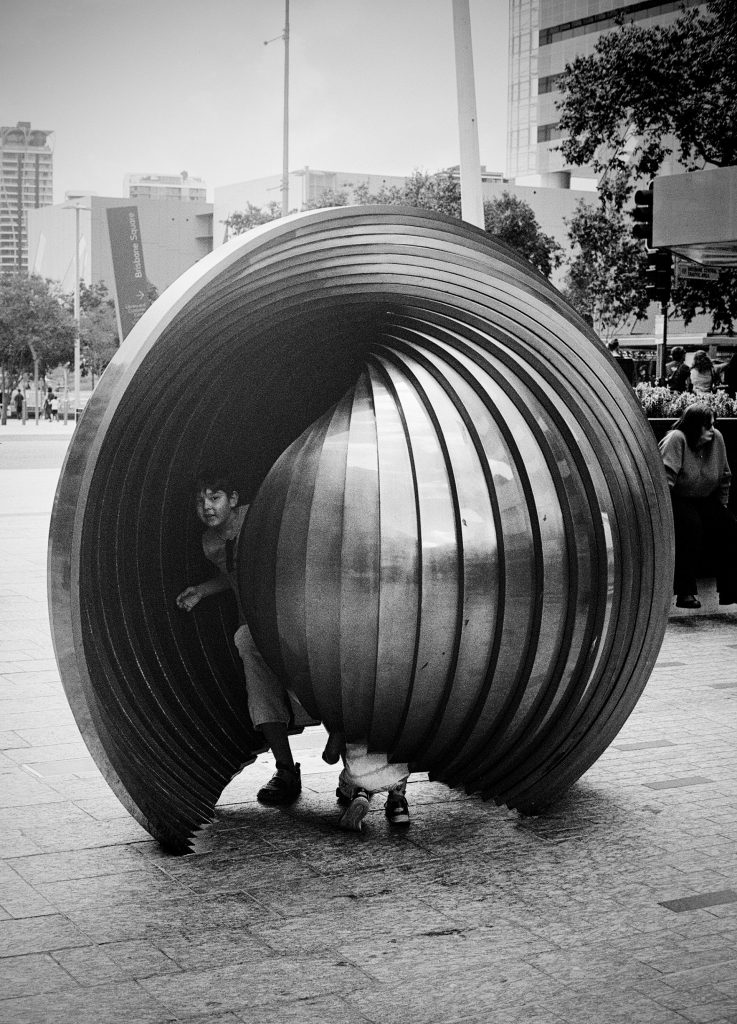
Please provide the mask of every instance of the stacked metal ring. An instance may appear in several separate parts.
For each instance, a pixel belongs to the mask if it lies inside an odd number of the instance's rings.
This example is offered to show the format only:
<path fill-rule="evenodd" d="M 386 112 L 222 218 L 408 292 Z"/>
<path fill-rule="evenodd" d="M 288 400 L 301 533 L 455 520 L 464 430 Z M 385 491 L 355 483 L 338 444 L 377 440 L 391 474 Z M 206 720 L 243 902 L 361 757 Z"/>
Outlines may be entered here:
<path fill-rule="evenodd" d="M 253 500 L 239 576 L 251 626 L 267 659 L 323 721 L 437 778 L 529 812 L 546 805 L 583 773 L 611 742 L 638 700 L 662 641 L 671 596 L 672 552 L 670 505 L 659 453 L 645 418 L 614 361 L 554 288 L 516 254 L 465 223 L 407 207 L 350 207 L 288 217 L 228 243 L 184 275 L 142 318 L 106 372 L 74 436 L 60 482 L 51 527 L 49 569 L 52 627 L 62 680 L 85 739 L 112 787 L 137 819 L 169 848 L 185 848 L 195 830 L 210 817 L 224 785 L 261 747 L 249 725 L 227 604 L 200 605 L 192 620 L 176 610 L 173 597 L 205 572 L 190 492 L 200 462 L 226 458 L 238 471 L 242 499 Z"/>

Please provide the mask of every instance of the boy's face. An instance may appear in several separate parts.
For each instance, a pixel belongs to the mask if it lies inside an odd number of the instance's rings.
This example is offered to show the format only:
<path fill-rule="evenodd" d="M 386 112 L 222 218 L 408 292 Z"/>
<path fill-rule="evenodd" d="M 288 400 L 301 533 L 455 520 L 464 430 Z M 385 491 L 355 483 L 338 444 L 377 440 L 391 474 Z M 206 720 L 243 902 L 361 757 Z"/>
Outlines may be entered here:
<path fill-rule="evenodd" d="M 230 519 L 238 503 L 238 492 L 232 492 L 229 496 L 225 491 L 206 489 L 198 493 L 196 499 L 196 508 L 198 516 L 205 525 L 216 528 L 225 525 Z"/>

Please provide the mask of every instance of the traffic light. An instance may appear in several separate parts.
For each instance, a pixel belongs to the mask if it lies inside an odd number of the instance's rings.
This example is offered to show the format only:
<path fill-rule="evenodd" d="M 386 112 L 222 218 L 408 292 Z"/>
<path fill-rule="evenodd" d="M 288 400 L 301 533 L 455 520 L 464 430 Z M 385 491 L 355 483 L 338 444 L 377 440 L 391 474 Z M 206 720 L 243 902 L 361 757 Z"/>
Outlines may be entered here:
<path fill-rule="evenodd" d="M 653 194 L 652 184 L 648 190 L 637 190 L 634 195 L 635 207 L 630 213 L 635 223 L 632 229 L 632 233 L 635 238 L 644 240 L 648 248 L 652 248 L 653 222 Z"/>
<path fill-rule="evenodd" d="M 670 296 L 672 257 L 670 252 L 666 250 L 657 250 L 649 254 L 646 272 L 646 293 L 650 301 L 655 301 L 661 304 L 667 304 Z"/>

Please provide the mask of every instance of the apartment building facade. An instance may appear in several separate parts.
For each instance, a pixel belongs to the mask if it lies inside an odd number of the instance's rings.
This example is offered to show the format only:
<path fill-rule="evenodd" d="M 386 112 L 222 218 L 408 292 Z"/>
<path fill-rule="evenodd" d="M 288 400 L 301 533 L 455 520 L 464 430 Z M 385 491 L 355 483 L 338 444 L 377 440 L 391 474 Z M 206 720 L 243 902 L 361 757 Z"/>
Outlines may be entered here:
<path fill-rule="evenodd" d="M 33 128 L 30 122 L 20 121 L 14 126 L 0 126 L 0 273 L 25 272 L 28 266 L 27 211 L 53 204 L 53 150 L 51 142 L 52 131 Z"/>

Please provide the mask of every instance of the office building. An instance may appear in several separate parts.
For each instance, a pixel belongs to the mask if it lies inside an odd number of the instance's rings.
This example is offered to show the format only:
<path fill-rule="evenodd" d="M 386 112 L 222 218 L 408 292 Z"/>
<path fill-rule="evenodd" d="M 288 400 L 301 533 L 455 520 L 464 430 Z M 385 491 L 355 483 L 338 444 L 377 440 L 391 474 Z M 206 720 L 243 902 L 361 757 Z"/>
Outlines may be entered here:
<path fill-rule="evenodd" d="M 684 7 L 699 6 L 698 0 L 541 0 L 510 0 L 507 168 L 507 176 L 518 181 L 530 177 L 537 183 L 566 187 L 570 175 L 575 176 L 574 185 L 593 187 L 592 172 L 586 167 L 567 168 L 561 154 L 554 149 L 561 137 L 555 101 L 561 96 L 555 84 L 566 64 L 578 56 L 590 55 L 602 33 L 615 29 L 617 18 L 645 27 L 669 24 L 677 18 Z"/>
<path fill-rule="evenodd" d="M 53 151 L 50 143 L 51 131 L 32 128 L 30 122 L 19 121 L 14 127 L 0 126 L 0 273 L 26 271 L 28 263 L 27 211 L 53 204 Z"/>
<path fill-rule="evenodd" d="M 132 173 L 125 176 L 124 181 L 124 191 L 129 198 L 189 202 L 206 202 L 206 183 L 198 178 L 189 176 L 188 172 L 183 171 L 178 175 L 169 175 L 145 173 Z"/>
<path fill-rule="evenodd" d="M 58 282 L 66 292 L 74 290 L 76 222 L 79 218 L 79 254 L 80 276 L 86 283 L 104 282 L 112 296 L 114 290 L 114 280 L 107 219 L 107 208 L 137 206 L 146 277 L 160 293 L 187 269 L 212 250 L 212 205 L 204 202 L 182 202 L 178 200 L 114 198 L 75 193 L 66 203 L 30 211 L 28 216 L 29 266 L 31 271 Z"/>

